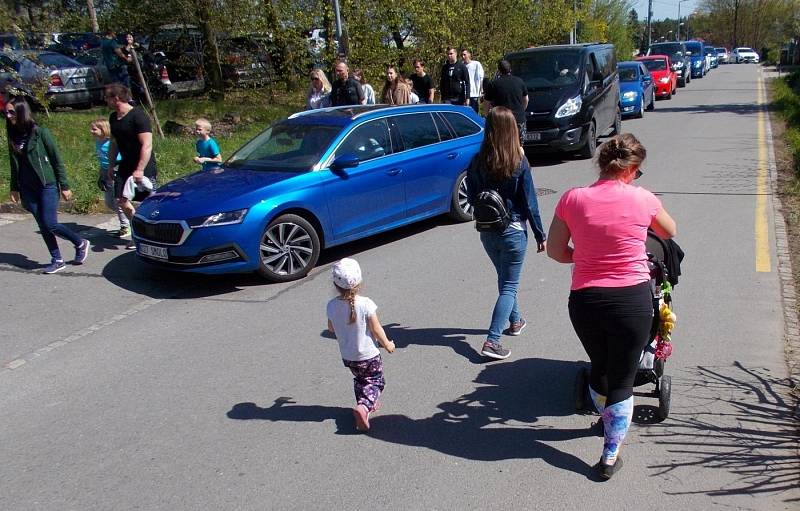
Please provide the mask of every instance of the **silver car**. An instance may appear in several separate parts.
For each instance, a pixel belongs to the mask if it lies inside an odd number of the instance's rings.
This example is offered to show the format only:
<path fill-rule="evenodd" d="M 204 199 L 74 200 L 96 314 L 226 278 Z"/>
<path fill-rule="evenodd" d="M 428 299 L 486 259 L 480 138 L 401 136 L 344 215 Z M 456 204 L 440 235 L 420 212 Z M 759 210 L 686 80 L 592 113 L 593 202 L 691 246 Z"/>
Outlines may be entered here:
<path fill-rule="evenodd" d="M 32 87 L 40 83 L 47 84 L 47 90 L 45 95 L 51 106 L 88 107 L 95 103 L 101 102 L 103 98 L 103 79 L 95 67 L 83 64 L 71 58 L 55 52 L 30 50 L 0 51 L 0 74 L 17 76 L 20 82 Z"/>

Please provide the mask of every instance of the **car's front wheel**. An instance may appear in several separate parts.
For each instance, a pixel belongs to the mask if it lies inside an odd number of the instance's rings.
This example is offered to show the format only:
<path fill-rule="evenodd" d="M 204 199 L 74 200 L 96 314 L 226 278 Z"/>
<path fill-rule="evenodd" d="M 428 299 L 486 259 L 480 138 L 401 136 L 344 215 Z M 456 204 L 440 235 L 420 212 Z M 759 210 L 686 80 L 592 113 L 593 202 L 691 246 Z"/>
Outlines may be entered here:
<path fill-rule="evenodd" d="M 613 126 L 612 136 L 618 135 L 622 133 L 622 120 L 621 111 L 618 105 L 616 112 L 615 118 Z"/>
<path fill-rule="evenodd" d="M 259 244 L 259 264 L 258 273 L 265 278 L 274 282 L 287 282 L 301 278 L 308 274 L 314 267 L 319 257 L 321 247 L 318 234 L 315 229 L 307 220 L 300 216 L 292 214 L 286 214 L 276 218 L 267 226 L 262 235 Z"/>
<path fill-rule="evenodd" d="M 468 200 L 466 174 L 466 170 L 459 175 L 452 192 L 451 204 L 448 216 L 454 220 L 461 222 L 469 221 L 473 219 L 473 209 Z"/>
<path fill-rule="evenodd" d="M 593 119 L 588 128 L 587 139 L 585 146 L 581 149 L 579 153 L 581 157 L 586 158 L 593 158 L 596 152 L 597 144 L 597 140 L 596 127 Z"/>

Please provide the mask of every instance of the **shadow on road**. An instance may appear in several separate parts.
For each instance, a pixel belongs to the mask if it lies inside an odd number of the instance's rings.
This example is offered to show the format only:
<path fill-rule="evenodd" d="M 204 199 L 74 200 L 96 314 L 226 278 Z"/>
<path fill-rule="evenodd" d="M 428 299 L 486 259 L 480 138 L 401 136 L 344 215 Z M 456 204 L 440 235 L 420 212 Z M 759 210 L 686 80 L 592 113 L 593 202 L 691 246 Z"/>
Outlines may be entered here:
<path fill-rule="evenodd" d="M 792 396 L 793 385 L 789 378 L 776 378 L 766 369 L 748 368 L 737 362 L 731 366 L 699 367 L 693 371 L 673 378 L 673 396 L 678 395 L 691 404 L 658 426 L 651 426 L 641 436 L 657 444 L 666 446 L 674 462 L 651 465 L 658 477 L 670 473 L 685 477 L 695 474 L 701 467 L 727 471 L 737 477 L 736 482 L 721 488 L 709 488 L 684 493 L 717 496 L 746 495 L 750 496 L 787 494 L 783 502 L 800 502 L 797 491 L 800 477 L 800 465 L 797 458 L 798 440 L 797 418 L 794 414 L 796 397 Z"/>
<path fill-rule="evenodd" d="M 373 415 L 369 437 L 386 442 L 430 449 L 448 455 L 471 460 L 490 461 L 509 459 L 541 459 L 553 466 L 593 478 L 591 464 L 547 444 L 593 436 L 591 429 L 565 429 L 537 424 L 541 417 L 564 416 L 574 414 L 571 383 L 580 362 L 530 358 L 488 365 L 482 369 L 475 381 L 478 385 L 474 391 L 437 406 L 441 411 L 428 418 L 415 419 L 402 415 Z M 355 429 L 350 409 L 334 407 L 296 405 L 291 399 L 281 397 L 269 408 L 261 408 L 252 403 L 237 403 L 227 414 L 228 418 L 240 420 L 257 419 L 275 421 L 296 421 L 315 422 L 335 420 L 339 434 Z"/>
<path fill-rule="evenodd" d="M 0 252 L 0 265 L 6 265 L 25 270 L 32 270 L 47 267 L 47 263 L 42 263 L 30 259 L 25 255 L 17 253 L 8 253 Z"/>
<path fill-rule="evenodd" d="M 702 114 L 717 113 L 730 113 L 746 115 L 755 114 L 765 109 L 770 110 L 767 105 L 761 105 L 750 103 L 731 103 L 729 104 L 703 105 L 695 105 L 679 107 L 665 107 L 657 106 L 655 113 L 663 112 L 676 113 Z"/>
<path fill-rule="evenodd" d="M 384 326 L 387 336 L 395 342 L 397 348 L 403 349 L 411 345 L 440 346 L 450 348 L 459 355 L 474 364 L 481 364 L 487 361 L 477 350 L 466 341 L 468 335 L 484 335 L 488 332 L 483 329 L 439 328 L 415 328 L 405 327 L 397 323 L 391 323 Z"/>

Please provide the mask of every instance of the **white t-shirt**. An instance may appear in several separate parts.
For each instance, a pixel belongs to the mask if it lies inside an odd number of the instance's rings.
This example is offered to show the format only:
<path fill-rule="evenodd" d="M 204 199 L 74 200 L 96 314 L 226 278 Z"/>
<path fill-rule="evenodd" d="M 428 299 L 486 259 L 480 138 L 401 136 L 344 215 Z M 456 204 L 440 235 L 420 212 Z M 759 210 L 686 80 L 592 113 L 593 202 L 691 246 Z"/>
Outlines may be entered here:
<path fill-rule="evenodd" d="M 350 361 L 357 361 L 368 360 L 380 354 L 367 326 L 367 319 L 376 312 L 377 306 L 370 298 L 362 296 L 355 296 L 356 321 L 348 324 L 350 316 L 350 306 L 348 301 L 337 297 L 330 300 L 327 305 L 327 317 L 332 322 L 338 342 L 342 359 Z"/>
<path fill-rule="evenodd" d="M 468 64 L 466 64 L 470 81 L 470 98 L 477 98 L 481 96 L 484 76 L 484 70 L 480 62 L 473 60 Z"/>

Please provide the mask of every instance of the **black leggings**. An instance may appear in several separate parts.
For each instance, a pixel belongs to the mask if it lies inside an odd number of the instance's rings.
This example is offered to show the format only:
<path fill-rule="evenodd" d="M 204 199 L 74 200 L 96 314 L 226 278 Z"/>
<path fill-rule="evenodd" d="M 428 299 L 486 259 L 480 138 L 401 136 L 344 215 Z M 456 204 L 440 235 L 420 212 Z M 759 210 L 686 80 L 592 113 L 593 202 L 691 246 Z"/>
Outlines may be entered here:
<path fill-rule="evenodd" d="M 641 354 L 649 339 L 654 310 L 649 281 L 632 286 L 617 288 L 606 288 L 594 287 L 571 291 L 569 299 L 569 315 L 574 328 L 591 362 L 590 384 L 595 391 L 606 396 L 606 407 L 633 396 L 633 385 Z"/>

